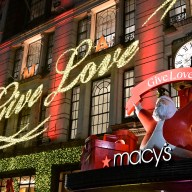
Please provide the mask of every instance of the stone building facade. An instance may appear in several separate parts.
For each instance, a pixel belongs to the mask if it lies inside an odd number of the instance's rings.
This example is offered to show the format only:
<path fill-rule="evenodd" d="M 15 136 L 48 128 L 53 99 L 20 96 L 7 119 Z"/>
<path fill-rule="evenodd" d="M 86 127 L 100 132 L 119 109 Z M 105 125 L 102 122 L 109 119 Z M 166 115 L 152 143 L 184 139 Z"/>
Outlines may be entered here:
<path fill-rule="evenodd" d="M 0 191 L 5 191 L 7 179 L 12 178 L 14 186 L 21 191 L 56 192 L 64 192 L 65 174 L 80 170 L 81 149 L 85 139 L 90 135 L 95 134 L 101 137 L 105 134 L 121 128 L 131 130 L 139 139 L 138 146 L 145 133 L 144 129 L 134 113 L 129 116 L 126 115 L 125 105 L 127 100 L 131 95 L 131 88 L 146 79 L 157 73 L 173 68 L 175 54 L 182 45 L 191 40 L 191 26 L 192 2 L 188 0 L 178 0 L 167 14 L 163 20 L 159 20 L 165 11 L 165 7 L 156 12 L 152 18 L 144 25 L 145 21 L 164 3 L 170 1 L 160 0 L 61 0 L 28 0 L 20 2 L 16 0 L 4 0 L 0 4 L 0 86 L 8 89 L 1 88 L 1 113 L 0 132 L 2 136 L 1 140 L 0 179 Z M 131 60 L 124 63 L 109 65 L 102 70 L 101 64 L 106 59 L 112 60 L 117 50 L 121 50 L 121 54 L 138 40 L 138 50 Z M 150 110 L 154 108 L 156 97 L 156 90 L 153 90 L 142 96 L 142 106 Z M 179 108 L 179 102 L 176 89 L 169 85 L 165 85 L 170 95 L 175 101 Z M 8 111 L 11 102 L 16 102 L 12 105 L 17 106 L 17 110 L 13 107 Z M 48 117 L 50 118 L 41 126 L 37 126 Z M 18 84 L 19 93 L 15 91 Z M 6 106 L 7 113 L 2 110 Z M 81 43 L 78 49 L 73 50 Z"/>

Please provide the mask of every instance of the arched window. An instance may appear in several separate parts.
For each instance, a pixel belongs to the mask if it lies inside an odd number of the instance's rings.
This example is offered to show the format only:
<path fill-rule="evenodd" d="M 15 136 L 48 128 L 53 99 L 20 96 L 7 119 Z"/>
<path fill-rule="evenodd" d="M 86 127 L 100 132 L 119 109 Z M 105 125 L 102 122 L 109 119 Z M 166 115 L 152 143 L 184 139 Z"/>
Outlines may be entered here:
<path fill-rule="evenodd" d="M 92 96 L 91 115 L 91 134 L 97 134 L 106 133 L 109 125 L 109 117 L 110 99 L 110 88 L 111 80 L 110 78 L 107 78 L 93 82 L 92 92 Z"/>
<path fill-rule="evenodd" d="M 113 46 L 115 42 L 114 43 L 115 34 L 115 30 L 116 12 L 116 6 L 113 6 L 109 8 L 102 11 L 98 13 L 97 12 L 96 19 L 96 45 L 101 36 L 104 36 L 109 48 L 110 47 Z"/>

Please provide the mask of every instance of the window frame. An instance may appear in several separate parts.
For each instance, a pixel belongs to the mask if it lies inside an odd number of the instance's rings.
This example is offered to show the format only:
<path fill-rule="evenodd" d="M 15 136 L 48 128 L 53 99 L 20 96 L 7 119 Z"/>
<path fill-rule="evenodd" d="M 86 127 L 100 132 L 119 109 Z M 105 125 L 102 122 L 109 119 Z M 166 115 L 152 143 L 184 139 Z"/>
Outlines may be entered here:
<path fill-rule="evenodd" d="M 21 64 L 19 74 L 17 80 L 19 81 L 29 79 L 32 77 L 36 76 L 42 72 L 42 68 L 44 65 L 44 60 L 42 60 L 43 51 L 45 48 L 46 47 L 42 45 L 42 38 L 41 34 L 39 34 L 35 36 L 26 40 L 22 43 L 16 45 L 13 47 L 18 47 L 15 49 L 22 49 L 23 51 L 22 50 Z M 40 51 L 38 61 L 38 65 L 35 66 L 35 73 L 33 75 L 29 75 L 30 73 L 30 70 L 27 69 L 31 67 L 30 65 L 28 68 L 27 64 L 27 60 L 29 56 L 28 54 L 29 52 L 29 46 L 38 41 L 40 41 Z M 12 72 L 13 78 L 14 76 L 16 58 L 14 57 Z M 27 78 L 23 78 L 24 69 L 28 71 L 28 74 L 29 76 Z"/>
<path fill-rule="evenodd" d="M 46 112 L 47 108 L 45 107 L 44 102 L 47 97 L 47 95 L 43 95 L 41 98 L 40 107 L 39 119 L 39 123 L 43 121 L 44 119 L 45 121 L 46 116 Z M 45 135 L 47 133 L 45 130 L 45 132 L 41 134 L 36 137 L 37 145 L 40 145 L 44 143 L 43 139 L 46 138 Z M 39 129 L 39 131 L 42 131 L 43 130 L 45 125 L 42 125 Z"/>
<path fill-rule="evenodd" d="M 8 176 L 3 178 L 1 176 L 0 181 L 0 192 L 4 189 L 6 189 L 6 181 L 12 179 L 12 180 L 14 179 L 18 179 L 19 181 L 18 183 L 19 191 L 21 191 L 19 190 L 23 188 L 21 186 L 29 185 L 28 186 L 28 191 L 33 188 L 35 191 L 35 175 L 33 174 L 24 174 L 26 175 L 18 176 L 17 175 L 12 177 Z M 28 183 L 23 183 L 21 184 L 21 179 L 24 177 L 28 177 L 30 178 Z M 34 177 L 34 182 L 31 182 L 31 178 Z M 30 189 L 31 185 L 34 185 L 32 188 L 31 187 Z M 3 182 L 5 183 L 2 183 Z"/>
<path fill-rule="evenodd" d="M 78 21 L 77 32 L 77 46 L 84 40 L 89 38 L 90 34 L 90 23 L 89 25 L 90 20 L 88 16 L 87 16 L 83 18 Z M 78 53 L 78 59 L 82 58 L 86 52 L 87 48 L 87 46 L 85 45 L 83 45 L 79 48 Z M 86 30 L 85 30 L 81 32 L 79 32 L 80 30 L 80 26 L 81 22 L 82 22 L 84 21 L 86 22 L 85 26 L 86 24 Z M 85 35 L 86 37 L 81 39 L 80 36 L 83 34 L 87 34 Z M 83 51 L 82 48 L 85 47 L 85 48 Z"/>
<path fill-rule="evenodd" d="M 103 36 L 104 36 L 107 43 L 108 47 L 112 47 L 115 46 L 116 43 L 115 40 L 117 34 L 115 33 L 117 33 L 116 29 L 117 15 L 117 10 L 116 5 L 111 5 L 113 6 L 107 7 L 107 8 L 97 12 L 95 15 L 95 39 L 94 37 L 95 41 L 95 45 L 97 46 L 97 43 L 103 34 Z M 104 35 L 103 32 L 101 36 L 97 37 L 97 28 L 98 16 L 97 18 L 98 14 L 99 14 L 106 11 L 109 12 L 107 11 L 113 8 L 114 8 L 115 16 L 114 28 L 114 32 L 107 33 L 107 35 Z M 109 37 L 110 36 L 114 39 L 111 39 L 110 37 L 111 42 L 113 40 L 113 43 L 110 45 L 106 38 L 107 37 Z M 108 28 L 104 28 L 106 29 L 103 31 L 107 31 Z M 110 21 L 105 21 L 108 22 Z M 111 26 L 113 23 L 112 21 L 112 23 Z M 106 25 L 108 26 L 108 24 Z"/>
<path fill-rule="evenodd" d="M 29 107 L 25 106 L 20 112 L 18 116 L 17 130 L 18 129 L 19 130 L 23 128 L 25 126 L 30 122 L 30 115 L 31 109 Z M 22 121 L 23 118 L 28 118 L 26 122 L 26 119 L 23 124 Z M 25 129 L 25 130 L 20 133 L 24 133 L 28 131 L 28 128 Z"/>
<path fill-rule="evenodd" d="M 24 50 L 22 46 L 21 46 L 17 48 L 16 49 L 14 52 L 14 56 L 13 67 L 12 76 L 14 80 L 19 80 L 20 78 L 22 65 Z M 18 56 L 22 58 L 18 59 L 17 58 L 17 52 L 20 51 L 19 55 L 20 54 L 22 55 Z M 17 75 L 17 76 L 14 75 L 18 74 Z"/>
<path fill-rule="evenodd" d="M 76 86 L 72 88 L 71 101 L 70 117 L 70 125 L 69 138 L 70 140 L 75 139 L 76 139 L 78 127 L 79 111 L 80 98 L 81 90 L 80 85 L 79 85 L 77 86 Z M 72 133 L 73 131 L 72 132 L 73 121 L 76 121 L 76 128 L 74 130 L 75 130 L 75 134 L 73 138 L 72 136 Z M 78 94 L 78 100 L 73 100 L 73 97 L 74 89 L 77 89 L 78 87 L 79 91 L 78 93 L 76 92 L 75 96 L 76 98 Z M 78 106 L 79 107 L 75 106 L 79 109 L 78 110 L 74 110 L 73 112 L 73 105 L 75 102 Z M 73 113 L 74 111 L 77 112 L 77 117 L 75 118 L 73 118 Z"/>
<path fill-rule="evenodd" d="M 135 119 L 136 116 L 134 111 L 133 113 L 132 111 L 132 114 L 126 117 L 125 114 L 126 110 L 125 107 L 126 101 L 125 103 L 125 98 L 126 100 L 130 98 L 131 96 L 130 97 L 126 97 L 126 89 L 129 89 L 129 93 L 131 93 L 131 87 L 132 89 L 135 85 L 135 73 L 134 68 L 130 68 L 130 69 L 124 71 L 123 74 L 123 93 L 122 97 L 123 95 L 122 104 L 122 118 L 123 122 L 131 121 L 131 120 Z M 133 79 L 133 85 L 128 85 L 127 87 L 125 84 L 125 80 L 127 80 L 127 79 Z M 128 77 L 130 78 L 125 79 L 125 73 L 130 72 L 132 71 L 133 72 L 133 76 L 132 78 Z"/>
<path fill-rule="evenodd" d="M 100 78 L 93 81 L 92 80 L 91 92 L 92 94 L 89 96 L 91 97 L 90 102 L 90 116 L 89 121 L 90 121 L 89 123 L 90 127 L 89 131 L 89 135 L 95 134 L 98 135 L 105 134 L 108 130 L 110 123 L 110 109 L 111 93 L 111 76 L 107 76 Z M 110 89 L 109 87 L 110 91 L 108 92 L 107 93 L 108 97 L 109 95 L 108 106 L 109 108 L 107 112 L 103 113 L 99 113 L 96 115 L 92 115 L 93 95 L 92 96 L 93 92 L 94 88 L 93 86 L 94 82 L 98 82 L 103 80 L 104 81 L 106 79 L 110 80 Z M 107 114 L 108 112 L 108 122 L 104 123 L 109 125 L 105 128 L 103 129 L 106 129 L 106 132 L 98 132 L 97 130 L 97 133 L 93 132 L 92 129 L 92 117 L 98 116 L 102 114 Z M 102 130 L 103 128 L 103 124 L 104 124 L 102 121 L 101 125 L 102 123 Z M 99 124 L 94 124 L 98 127 Z M 99 96 L 103 95 L 105 94 L 99 94 Z"/>
<path fill-rule="evenodd" d="M 31 69 L 31 68 L 33 64 L 36 64 L 35 69 L 34 75 L 33 76 L 37 75 L 39 71 L 41 59 L 42 43 L 41 44 L 42 39 L 39 39 L 35 41 L 28 44 L 28 50 L 26 62 L 25 68 L 26 66 L 28 70 L 29 73 Z M 34 60 L 38 62 L 32 62 L 31 64 L 31 59 L 32 61 Z M 34 52 L 30 52 L 34 50 L 35 49 L 33 48 L 35 47 L 36 48 Z M 36 44 L 38 44 L 38 46 L 40 45 L 40 48 L 39 46 L 38 48 Z M 32 46 L 32 45 L 36 45 L 33 47 Z"/>
<path fill-rule="evenodd" d="M 47 40 L 46 55 L 45 66 L 48 71 L 52 70 L 51 69 L 52 64 L 53 66 L 53 51 L 54 43 L 55 33 L 54 31 L 47 34 L 48 35 Z M 51 63 L 49 63 L 49 61 L 51 58 Z M 51 57 L 48 56 L 52 55 L 51 56 Z M 50 40 L 51 38 L 51 42 Z"/>
<path fill-rule="evenodd" d="M 130 5 L 130 0 L 124 0 L 124 42 L 126 43 L 134 40 L 135 38 L 135 26 L 136 28 L 135 21 L 135 13 L 136 5 L 135 0 L 133 0 L 134 2 L 134 10 L 133 10 L 126 12 L 126 9 L 128 6 L 126 8 L 126 3 L 129 4 L 129 5 L 129 9 L 132 4 Z M 130 15 L 129 16 L 133 13 L 134 15 L 133 19 L 134 21 L 134 25 L 129 25 L 130 26 L 126 27 L 126 21 L 129 21 L 129 23 L 131 19 L 129 17 L 129 20 L 126 20 L 126 16 Z M 128 29 L 128 28 L 132 27 L 134 26 L 134 31 L 132 32 L 126 33 L 126 29 Z M 128 35 L 133 34 L 133 37 L 130 38 L 132 39 L 126 40 L 126 36 L 130 36 Z"/>
<path fill-rule="evenodd" d="M 117 2 L 112 0 L 110 0 L 106 2 L 102 4 L 101 4 L 98 6 L 91 9 L 91 21 L 90 34 L 90 38 L 96 45 L 96 14 L 113 6 L 115 6 L 117 5 Z M 116 23 L 117 21 L 117 13 L 116 12 L 116 14 L 115 29 L 115 34 L 117 35 Z M 115 47 L 116 43 L 115 41 L 114 45 Z M 116 7 L 116 11 L 117 12 L 117 7 Z M 114 41 L 116 38 L 115 36 L 115 38 Z"/>
<path fill-rule="evenodd" d="M 169 17 L 169 25 L 173 25 L 181 21 L 186 19 L 187 17 L 187 5 L 185 1 L 183 0 L 176 0 L 178 1 L 173 5 L 172 9 L 169 10 L 168 19 Z M 181 10 L 177 15 L 176 12 L 177 9 L 181 9 Z M 177 2 L 179 2 L 180 2 L 178 6 L 177 7 Z M 184 4 L 181 3 L 181 1 L 184 1 Z M 172 16 L 171 13 L 173 12 L 174 12 Z M 180 19 L 176 17 L 181 17 Z M 173 21 L 170 20 L 174 19 L 173 20 Z M 185 11 L 182 11 L 183 10 Z"/>

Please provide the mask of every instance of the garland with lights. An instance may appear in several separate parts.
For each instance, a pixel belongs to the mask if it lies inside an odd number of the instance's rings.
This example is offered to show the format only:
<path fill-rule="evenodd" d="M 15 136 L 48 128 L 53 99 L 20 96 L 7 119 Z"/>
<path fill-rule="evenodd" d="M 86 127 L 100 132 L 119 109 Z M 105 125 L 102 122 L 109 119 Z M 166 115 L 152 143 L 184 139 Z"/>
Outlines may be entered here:
<path fill-rule="evenodd" d="M 40 131 L 37 130 L 41 128 L 41 126 L 45 124 L 50 118 L 50 116 L 48 117 L 37 126 L 30 131 L 26 133 L 22 136 L 19 138 L 14 138 L 17 136 L 25 129 L 27 128 L 29 124 L 28 124 L 21 129 L 13 135 L 8 137 L 4 136 L 0 136 L 0 142 L 7 142 L 7 144 L 0 145 L 0 149 L 3 149 L 11 146 L 17 143 L 19 143 L 27 141 L 32 139 L 43 133 L 47 128 L 46 126 L 43 130 Z M 38 131 L 38 132 L 34 134 L 32 134 L 36 131 Z"/>
<path fill-rule="evenodd" d="M 27 155 L 18 156 L 9 158 L 1 159 L 0 162 L 0 168 L 1 172 L 7 172 L 15 170 L 27 169 L 31 169 L 32 168 L 36 170 L 35 177 L 35 192 L 51 192 L 51 169 L 52 165 L 60 164 L 73 163 L 79 162 L 82 149 L 81 145 L 80 147 L 75 147 L 60 149 L 54 150 L 47 152 L 43 152 Z M 19 192 L 18 181 L 14 179 L 14 188 L 15 192 Z"/>

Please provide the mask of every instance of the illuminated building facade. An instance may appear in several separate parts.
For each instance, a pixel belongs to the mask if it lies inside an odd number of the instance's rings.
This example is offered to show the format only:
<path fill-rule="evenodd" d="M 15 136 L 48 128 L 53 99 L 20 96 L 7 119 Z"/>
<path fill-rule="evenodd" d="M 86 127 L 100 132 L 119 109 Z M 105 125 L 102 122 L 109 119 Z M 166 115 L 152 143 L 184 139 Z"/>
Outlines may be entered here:
<path fill-rule="evenodd" d="M 145 133 L 145 130 L 134 112 L 127 116 L 125 108 L 126 103 L 131 94 L 131 90 L 135 85 L 156 74 L 175 67 L 174 59 L 177 50 L 192 39 L 191 27 L 192 19 L 192 0 L 177 0 L 164 19 L 159 21 L 165 10 L 165 7 L 159 11 L 143 26 L 145 22 L 166 0 L 33 0 L 26 0 L 21 2 L 16 0 L 1 0 L 0 8 L 0 85 L 8 89 L 1 88 L 1 100 L 0 145 L 1 154 L 0 165 L 0 192 L 5 192 L 7 187 L 14 187 L 15 191 L 25 192 L 29 191 L 46 192 L 64 192 L 67 180 L 72 187 L 74 184 L 64 178 L 67 174 L 80 171 L 80 158 L 85 139 L 91 135 L 97 135 L 100 139 L 106 133 L 121 129 L 130 130 L 138 139 L 138 147 Z M 169 191 L 171 185 L 180 190 L 180 185 L 174 180 L 191 180 L 185 175 L 175 178 L 168 174 L 169 170 L 165 165 L 163 175 L 172 179 L 170 183 L 164 183 L 163 177 L 153 181 L 153 174 L 143 174 L 142 169 L 146 171 L 149 167 L 137 168 L 130 168 L 133 173 L 125 178 L 130 181 L 133 177 L 133 182 L 122 182 L 124 178 L 118 171 L 123 171 L 121 167 L 116 171 L 119 178 L 113 188 L 107 186 L 105 182 L 98 186 L 104 191 L 119 191 L 118 185 L 123 185 L 121 190 L 142 191 L 142 187 L 147 191 Z M 149 92 L 142 97 L 142 105 L 150 111 L 154 108 L 156 97 L 156 89 Z M 177 89 L 182 84 L 176 85 L 164 85 L 179 109 L 180 105 Z M 97 192 L 97 183 L 92 183 L 90 178 L 90 186 L 82 185 L 76 186 L 73 190 L 81 190 L 91 188 Z M 99 173 L 115 176 L 114 172 L 110 169 L 97 170 L 91 174 L 99 177 Z M 140 173 L 146 179 L 135 177 L 134 172 Z M 140 186 L 134 185 L 141 182 L 152 183 Z M 190 186 L 191 182 L 185 182 L 186 187 Z M 19 93 L 15 91 L 17 84 Z M 175 165 L 177 171 L 180 165 Z M 125 171 L 129 172 L 129 168 L 126 167 Z M 171 167 L 174 173 L 174 166 Z M 181 164 L 182 169 L 185 164 Z"/>

